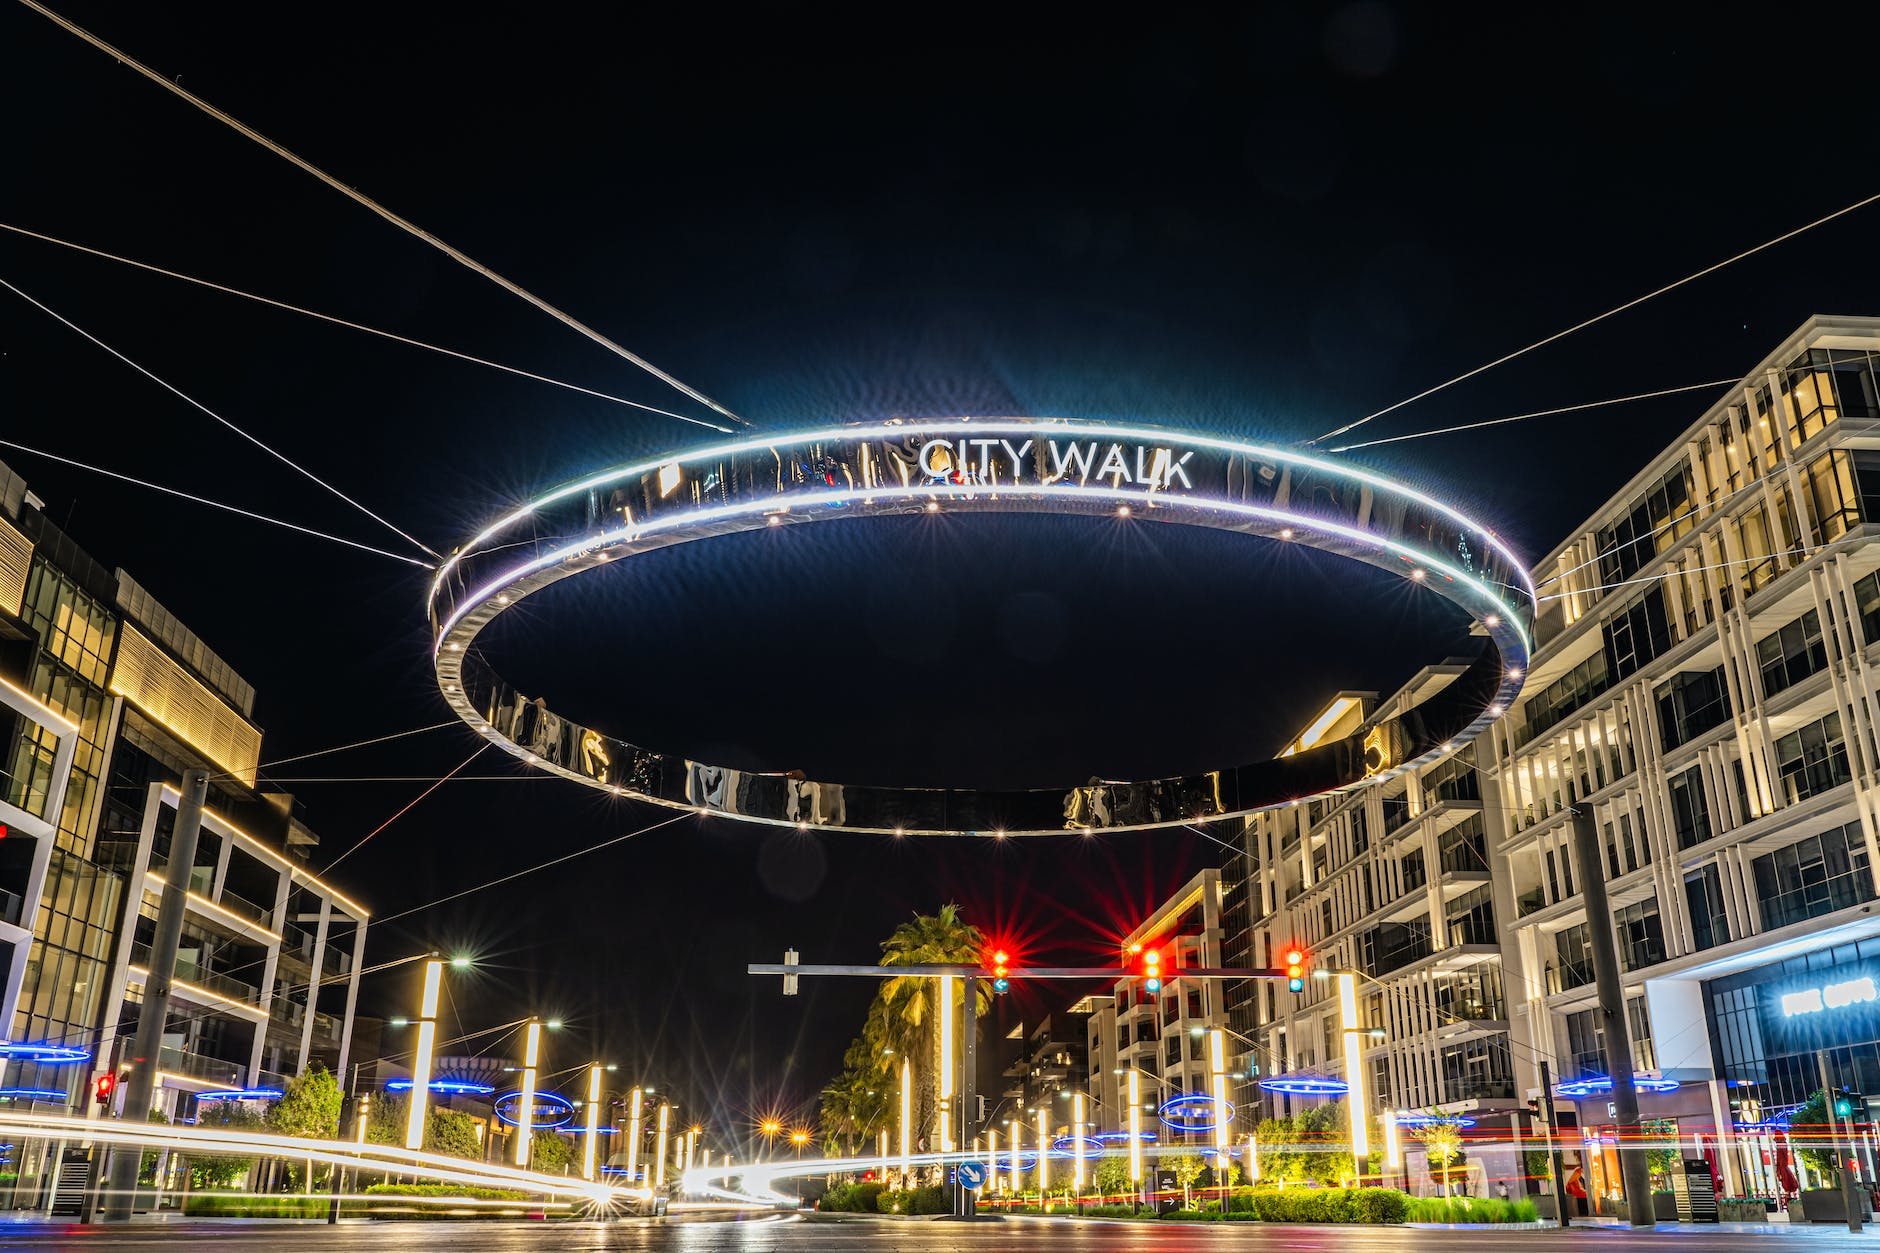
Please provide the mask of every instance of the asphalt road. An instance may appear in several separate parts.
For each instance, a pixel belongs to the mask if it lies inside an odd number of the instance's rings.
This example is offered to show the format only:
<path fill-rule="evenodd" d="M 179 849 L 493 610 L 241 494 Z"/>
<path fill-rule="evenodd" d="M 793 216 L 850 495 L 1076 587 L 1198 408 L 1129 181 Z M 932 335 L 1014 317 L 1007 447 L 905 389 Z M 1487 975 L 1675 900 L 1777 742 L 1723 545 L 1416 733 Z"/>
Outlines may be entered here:
<path fill-rule="evenodd" d="M 1874 1241 L 1880 1232 L 1854 1237 L 1841 1228 L 1776 1225 L 1730 1228 L 1688 1226 L 1645 1232 L 1590 1228 L 1502 1230 L 1071 1222 L 1035 1218 L 968 1224 L 923 1220 L 811 1220 L 785 1217 L 743 1221 L 624 1220 L 608 1224 L 517 1222 L 435 1223 L 424 1222 L 346 1223 L 335 1227 L 281 1222 L 151 1223 L 114 1229 L 0 1221 L 0 1250 L 31 1249 L 45 1253 L 148 1253 L 167 1248 L 233 1253 L 348 1253 L 532 1253 L 538 1249 L 563 1253 L 688 1253 L 723 1250 L 750 1253 L 1036 1253 L 1069 1250 L 1143 1250 L 1147 1253 L 1215 1253 L 1222 1250 L 1251 1250 L 1257 1253 L 1390 1253 L 1441 1248 L 1447 1253 L 1498 1253 L 1518 1238 L 1524 1253 L 1600 1249 L 1629 1253 L 1668 1246 L 1691 1253 L 1778 1253 L 1778 1249 L 1839 1247 L 1849 1240 Z"/>

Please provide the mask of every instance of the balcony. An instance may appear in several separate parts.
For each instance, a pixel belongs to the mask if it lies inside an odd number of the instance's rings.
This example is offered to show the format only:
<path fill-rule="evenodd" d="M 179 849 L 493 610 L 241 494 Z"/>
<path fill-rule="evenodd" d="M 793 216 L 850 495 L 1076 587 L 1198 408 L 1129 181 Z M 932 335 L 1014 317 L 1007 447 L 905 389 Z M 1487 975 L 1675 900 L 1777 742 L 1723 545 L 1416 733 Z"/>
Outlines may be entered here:
<path fill-rule="evenodd" d="M 260 990 L 256 986 L 199 966 L 179 957 L 175 965 L 173 978 L 177 981 L 236 1000 L 248 1006 L 260 1006 Z M 132 965 L 148 970 L 151 957 L 149 944 L 137 943 L 132 946 L 130 958 Z"/>
<path fill-rule="evenodd" d="M 209 1056 L 187 1050 L 165 1047 L 159 1053 L 159 1070 L 211 1083 L 226 1084 L 233 1087 L 246 1087 L 245 1078 L 248 1064 Z"/>
<path fill-rule="evenodd" d="M 1546 965 L 1545 982 L 1548 994 L 1556 994 L 1592 984 L 1595 977 L 1590 963 L 1552 961 Z"/>

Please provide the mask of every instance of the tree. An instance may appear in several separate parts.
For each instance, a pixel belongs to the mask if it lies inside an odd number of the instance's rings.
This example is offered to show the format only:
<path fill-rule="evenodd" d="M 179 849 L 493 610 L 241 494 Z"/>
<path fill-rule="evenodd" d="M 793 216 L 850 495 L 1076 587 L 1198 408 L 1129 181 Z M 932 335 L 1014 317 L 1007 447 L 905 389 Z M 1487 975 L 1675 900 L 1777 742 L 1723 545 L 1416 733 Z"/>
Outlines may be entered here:
<path fill-rule="evenodd" d="M 542 1173 L 552 1174 L 563 1172 L 573 1158 L 567 1142 L 558 1132 L 545 1128 L 537 1128 L 534 1132 L 530 1152 L 530 1169 Z"/>
<path fill-rule="evenodd" d="M 191 1184 L 192 1188 L 228 1187 L 247 1176 L 254 1166 L 255 1158 L 251 1156 L 192 1154 L 190 1161 Z M 201 1128 L 230 1129 L 246 1131 L 264 1130 L 264 1118 L 245 1101 L 217 1100 L 198 1104 L 197 1126 Z"/>
<path fill-rule="evenodd" d="M 1409 1135 L 1424 1146 L 1432 1176 L 1441 1182 L 1444 1196 L 1451 1195 L 1453 1171 L 1464 1161 L 1462 1126 L 1457 1118 L 1439 1113 L 1428 1122 L 1406 1128 Z"/>
<path fill-rule="evenodd" d="M 1814 1140 L 1830 1129 L 1833 1120 L 1824 1089 L 1816 1089 L 1804 1102 L 1789 1114 L 1789 1128 Z M 1836 1153 L 1825 1144 L 1802 1148 L 1798 1134 L 1795 1153 L 1831 1185 L 1837 1183 L 1839 1178 L 1839 1167 Z"/>
<path fill-rule="evenodd" d="M 930 1135 L 937 1122 L 937 1079 L 942 1063 L 935 1015 L 941 981 L 930 976 L 907 976 L 885 979 L 877 997 L 883 1008 L 882 1035 L 896 1052 L 913 1058 L 917 1093 L 914 1116 L 917 1137 Z M 884 965 L 973 964 L 980 962 L 985 942 L 982 932 L 961 919 L 958 906 L 949 902 L 934 915 L 916 915 L 912 921 L 901 924 L 882 945 Z M 990 1007 L 991 988 L 982 980 L 978 1009 L 982 1013 Z M 963 988 L 955 981 L 956 1005 L 963 1005 Z"/>
<path fill-rule="evenodd" d="M 479 1159 L 483 1152 L 483 1144 L 478 1134 L 479 1120 L 468 1114 L 458 1111 L 433 1109 L 428 1112 L 425 1145 L 426 1151 L 468 1159 Z"/>
<path fill-rule="evenodd" d="M 1178 1184 L 1182 1188 L 1184 1197 L 1183 1208 L 1187 1210 L 1191 1206 L 1190 1190 L 1206 1168 L 1206 1162 L 1201 1156 L 1191 1153 L 1183 1153 L 1169 1162 Z"/>
<path fill-rule="evenodd" d="M 1107 1197 L 1128 1193 L 1133 1190 L 1127 1158 L 1116 1154 L 1107 1154 L 1099 1159 L 1094 1174 L 1095 1183 L 1100 1195 Z"/>
<path fill-rule="evenodd" d="M 274 1133 L 301 1138 L 335 1139 L 338 1134 L 343 1096 L 336 1077 L 317 1061 L 303 1074 L 287 1081 L 281 1098 L 273 1103 L 266 1116 L 267 1125 Z"/>

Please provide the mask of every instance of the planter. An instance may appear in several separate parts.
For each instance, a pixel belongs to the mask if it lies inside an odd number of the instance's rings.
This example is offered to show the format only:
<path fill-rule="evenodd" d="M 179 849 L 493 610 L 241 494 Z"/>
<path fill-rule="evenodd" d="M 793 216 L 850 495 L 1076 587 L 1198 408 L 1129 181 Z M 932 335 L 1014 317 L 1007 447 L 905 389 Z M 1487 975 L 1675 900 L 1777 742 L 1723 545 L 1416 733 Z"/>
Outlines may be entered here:
<path fill-rule="evenodd" d="M 1790 1220 L 1795 1222 L 1844 1224 L 1847 1220 L 1847 1211 L 1840 1188 L 1807 1190 L 1801 1192 L 1789 1208 Z M 1864 1219 L 1872 1221 L 1872 1214 L 1864 1195 L 1857 1192 L 1857 1198 L 1863 1205 Z"/>
<path fill-rule="evenodd" d="M 1763 1202 L 1718 1198 L 1719 1222 L 1767 1222 L 1767 1209 Z"/>

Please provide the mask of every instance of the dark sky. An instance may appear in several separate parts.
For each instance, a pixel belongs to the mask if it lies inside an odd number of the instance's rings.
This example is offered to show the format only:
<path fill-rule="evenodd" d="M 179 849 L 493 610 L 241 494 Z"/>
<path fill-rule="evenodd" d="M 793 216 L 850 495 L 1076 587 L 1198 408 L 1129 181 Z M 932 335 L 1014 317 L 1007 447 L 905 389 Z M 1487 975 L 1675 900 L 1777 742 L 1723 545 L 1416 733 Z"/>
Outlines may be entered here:
<path fill-rule="evenodd" d="M 898 414 L 1027 414 L 1130 419 L 1282 440 L 1305 439 L 1879 190 L 1872 70 L 1877 32 L 1850 7 L 1731 27 L 1724 8 L 1343 5 L 1026 11 L 522 5 L 495 17 L 341 3 L 308 8 L 66 4 L 75 20 L 769 429 Z M 1461 641 L 1458 620 L 1357 570 L 1209 535 L 1019 519 L 954 519 L 940 526 L 812 528 L 673 550 L 542 597 L 489 642 L 521 685 L 604 727 L 669 750 L 850 779 L 1019 783 L 1212 766 L 1271 750 L 1336 688 L 1390 688 Z M 538 1011 L 567 1018 L 552 1065 L 605 1054 L 733 1120 L 774 1101 L 808 1103 L 837 1064 L 869 989 L 810 986 L 792 1003 L 742 973 L 792 944 L 812 960 L 861 960 L 898 920 L 951 899 L 1037 955 L 1089 958 L 1220 850 L 1190 834 L 994 846 L 803 836 L 690 819 L 518 884 L 424 912 L 377 934 L 375 961 L 434 945 L 483 957 L 459 1004 L 468 1027 Z M 21 8 L 0 10 L 3 220 L 662 406 L 703 411 Z M 0 275 L 441 549 L 532 488 L 700 437 L 700 430 L 10 236 L 0 236 Z M 421 572 L 0 449 L 83 545 L 135 575 L 257 686 L 269 760 L 443 720 L 427 668 Z M 1373 424 L 1381 435 L 1741 375 L 1810 313 L 1880 313 L 1873 207 Z M 0 291 L 0 437 L 394 548 L 401 542 L 9 294 Z M 1456 501 L 1538 557 L 1702 409 L 1704 393 L 1353 454 Z M 662 818 L 484 758 L 380 835 L 334 876 L 387 915 Z M 337 857 L 415 792 L 476 747 L 456 728 L 276 771 Z M 396 1013 L 410 989 L 387 981 L 368 1001 Z M 1000 1012 L 1041 1007 L 1021 989 Z"/>

